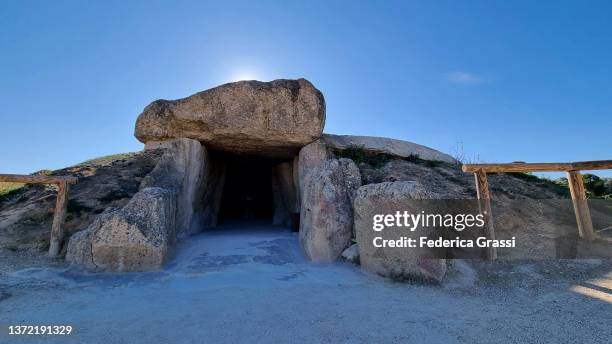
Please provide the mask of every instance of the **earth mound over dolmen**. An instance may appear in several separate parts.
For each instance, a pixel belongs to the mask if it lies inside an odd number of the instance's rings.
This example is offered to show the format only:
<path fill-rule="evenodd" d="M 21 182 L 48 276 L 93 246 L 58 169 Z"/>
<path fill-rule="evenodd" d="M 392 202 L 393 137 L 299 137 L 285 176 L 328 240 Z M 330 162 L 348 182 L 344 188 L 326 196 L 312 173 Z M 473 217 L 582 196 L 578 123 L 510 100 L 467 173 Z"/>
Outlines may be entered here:
<path fill-rule="evenodd" d="M 411 256 L 385 258 L 366 248 L 371 231 L 371 213 L 381 206 L 407 199 L 428 195 L 417 182 L 392 182 L 363 185 L 360 170 L 353 160 L 339 156 L 338 152 L 357 146 L 365 154 L 383 154 L 404 158 L 415 157 L 449 163 L 456 163 L 452 157 L 427 147 L 404 141 L 372 137 L 323 134 L 326 113 L 324 96 L 308 80 L 243 81 L 222 85 L 179 100 L 157 100 L 146 107 L 136 121 L 135 136 L 150 150 L 162 150 L 163 154 L 156 167 L 142 180 L 139 191 L 124 208 L 106 210 L 86 229 L 74 235 L 68 245 L 67 260 L 93 270 L 114 271 L 139 271 L 159 268 L 172 254 L 177 240 L 216 226 L 226 173 L 226 156 L 255 156 L 275 162 L 271 174 L 274 199 L 274 224 L 284 225 L 299 224 L 299 241 L 308 259 L 319 262 L 331 262 L 339 259 L 348 247 L 353 258 L 357 251 L 354 241 L 360 245 L 362 267 L 380 275 L 393 277 L 399 273 L 439 281 L 444 277 L 445 260 L 424 261 L 415 250 Z"/>

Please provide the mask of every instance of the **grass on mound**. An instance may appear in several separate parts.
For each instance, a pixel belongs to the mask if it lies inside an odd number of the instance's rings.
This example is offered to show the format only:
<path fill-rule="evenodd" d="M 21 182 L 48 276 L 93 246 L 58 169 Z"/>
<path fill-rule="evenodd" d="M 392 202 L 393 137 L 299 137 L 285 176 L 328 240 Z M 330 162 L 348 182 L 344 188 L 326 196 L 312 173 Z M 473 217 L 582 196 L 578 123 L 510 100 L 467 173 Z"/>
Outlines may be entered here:
<path fill-rule="evenodd" d="M 135 152 L 129 152 L 127 153 L 122 153 L 99 157 L 93 159 L 87 160 L 77 165 L 77 166 L 88 165 L 103 165 L 108 164 L 116 160 L 124 159 L 133 157 L 139 153 Z"/>
<path fill-rule="evenodd" d="M 122 153 L 99 157 L 85 161 L 76 165 L 77 166 L 106 165 L 111 163 L 114 161 L 122 159 L 130 158 L 138 154 L 137 152 L 129 152 L 127 153 Z M 0 201 L 4 201 L 9 199 L 17 195 L 25 190 L 26 184 L 22 183 L 6 182 L 0 182 Z M 42 170 L 32 173 L 32 175 L 47 176 L 53 175 L 59 171 L 45 170 Z"/>
<path fill-rule="evenodd" d="M 346 158 L 354 161 L 358 165 L 365 163 L 372 166 L 372 167 L 377 168 L 384 166 L 391 158 L 388 154 L 380 153 L 375 153 L 369 152 L 362 146 L 358 146 L 354 145 L 348 147 L 344 149 L 334 149 L 333 152 L 336 157 L 341 158 Z"/>
<path fill-rule="evenodd" d="M 402 160 L 426 166 L 431 168 L 440 166 L 444 163 L 440 161 L 421 159 L 418 154 L 411 154 L 406 157 L 395 156 L 390 154 L 368 151 L 364 146 L 358 145 L 352 145 L 342 149 L 333 149 L 334 155 L 338 158 L 347 158 L 353 160 L 358 165 L 365 163 L 376 169 L 383 167 L 388 162 L 392 160 Z"/>
<path fill-rule="evenodd" d="M 25 184 L 21 183 L 5 182 L 0 182 L 0 202 L 20 193 L 23 189 L 25 185 Z"/>

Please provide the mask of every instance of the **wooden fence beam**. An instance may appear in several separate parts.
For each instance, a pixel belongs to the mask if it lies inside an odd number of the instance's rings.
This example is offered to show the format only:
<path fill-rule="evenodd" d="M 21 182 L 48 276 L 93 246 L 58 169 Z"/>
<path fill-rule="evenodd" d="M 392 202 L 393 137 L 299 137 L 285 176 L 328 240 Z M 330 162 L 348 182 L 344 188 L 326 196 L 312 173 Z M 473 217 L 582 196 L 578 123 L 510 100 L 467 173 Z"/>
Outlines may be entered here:
<path fill-rule="evenodd" d="M 49 257 L 57 257 L 61 249 L 63 239 L 64 239 L 64 225 L 67 209 L 69 186 L 69 182 L 59 183 L 59 188 L 57 196 L 54 215 L 51 233 L 49 252 Z"/>
<path fill-rule="evenodd" d="M 69 176 L 49 176 L 27 175 L 0 174 L 0 182 L 28 183 L 35 184 L 57 184 L 59 189 L 58 190 L 52 226 L 50 238 L 49 257 L 57 257 L 60 251 L 64 237 L 64 230 L 63 226 L 65 221 L 67 210 L 69 185 L 78 183 L 78 178 Z"/>
<path fill-rule="evenodd" d="M 487 173 L 521 172 L 537 172 L 558 171 L 562 172 L 574 170 L 589 170 L 612 169 L 612 160 L 602 160 L 598 161 L 588 161 L 568 163 L 513 163 L 491 164 L 466 164 L 461 167 L 464 172 L 477 172 L 478 170 L 482 170 Z"/>
<path fill-rule="evenodd" d="M 572 163 L 572 168 L 571 170 L 579 171 L 584 170 L 595 170 L 608 169 L 612 169 L 612 160 L 601 160 L 597 161 L 592 161 L 576 162 Z"/>
<path fill-rule="evenodd" d="M 580 237 L 588 241 L 592 241 L 595 237 L 582 176 L 579 171 L 584 170 L 589 170 L 612 169 L 612 160 L 600 160 L 598 161 L 588 161 L 568 163 L 520 163 L 498 164 L 464 164 L 461 169 L 465 172 L 472 172 L 475 174 L 479 203 L 481 212 L 485 211 L 489 214 L 484 219 L 490 223 L 489 230 L 485 229 L 486 234 L 492 239 L 494 239 L 494 235 L 489 193 L 486 173 L 527 172 L 562 171 L 567 172 L 568 183 L 571 195 Z M 495 249 L 488 255 L 496 256 Z"/>
<path fill-rule="evenodd" d="M 571 169 L 571 163 L 509 163 L 505 164 L 466 164 L 461 167 L 464 172 L 473 172 L 475 173 L 480 170 L 487 173 L 519 172 L 549 171 L 566 171 Z"/>
<path fill-rule="evenodd" d="M 485 220 L 484 233 L 487 239 L 495 240 L 495 236 L 492 212 L 491 207 L 491 200 L 487 177 L 486 173 L 482 170 L 477 170 L 474 174 L 478 201 L 480 211 L 484 216 Z M 485 258 L 489 260 L 495 260 L 497 257 L 497 249 L 494 247 L 488 247 L 485 252 Z"/>
<path fill-rule="evenodd" d="M 0 174 L 0 182 L 30 183 L 37 184 L 58 184 L 58 185 L 62 183 L 75 184 L 78 182 L 78 178 L 74 177 L 64 176 L 48 176 L 26 175 Z"/>
<path fill-rule="evenodd" d="M 579 171 L 567 171 L 568 184 L 571 195 L 580 237 L 588 241 L 594 240 L 594 232 L 587 199 L 582 176 Z"/>

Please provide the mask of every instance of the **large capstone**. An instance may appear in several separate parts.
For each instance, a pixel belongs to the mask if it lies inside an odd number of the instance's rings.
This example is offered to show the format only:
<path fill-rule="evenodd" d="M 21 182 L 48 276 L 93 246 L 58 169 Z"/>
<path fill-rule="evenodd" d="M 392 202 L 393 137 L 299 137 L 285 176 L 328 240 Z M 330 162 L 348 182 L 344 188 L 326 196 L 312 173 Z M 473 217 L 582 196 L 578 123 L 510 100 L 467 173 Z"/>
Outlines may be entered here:
<path fill-rule="evenodd" d="M 137 120 L 134 136 L 149 147 L 154 147 L 158 142 L 178 138 L 192 138 L 205 144 L 208 148 L 236 153 L 246 153 L 287 158 L 293 157 L 301 147 L 319 138 L 322 133 L 325 120 L 325 102 L 322 93 L 305 79 L 291 80 L 282 79 L 269 82 L 251 81 L 243 81 L 225 84 L 179 100 L 157 100 L 147 106 Z"/>

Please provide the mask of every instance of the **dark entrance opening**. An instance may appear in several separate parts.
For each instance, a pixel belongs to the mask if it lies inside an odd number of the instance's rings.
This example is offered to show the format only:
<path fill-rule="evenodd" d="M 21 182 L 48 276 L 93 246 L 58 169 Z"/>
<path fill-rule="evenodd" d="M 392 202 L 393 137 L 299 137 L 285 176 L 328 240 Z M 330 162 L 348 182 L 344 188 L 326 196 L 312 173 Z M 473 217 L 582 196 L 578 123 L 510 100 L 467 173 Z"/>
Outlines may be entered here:
<path fill-rule="evenodd" d="M 274 214 L 274 206 L 272 182 L 272 172 L 274 164 L 279 162 L 274 160 L 251 156 L 235 155 L 224 153 L 218 153 L 225 164 L 225 180 L 222 192 L 218 219 L 220 224 L 231 222 L 255 221 L 259 222 L 272 223 L 272 219 Z"/>

